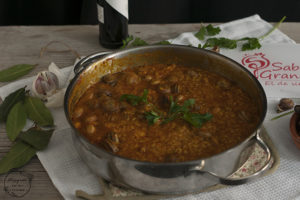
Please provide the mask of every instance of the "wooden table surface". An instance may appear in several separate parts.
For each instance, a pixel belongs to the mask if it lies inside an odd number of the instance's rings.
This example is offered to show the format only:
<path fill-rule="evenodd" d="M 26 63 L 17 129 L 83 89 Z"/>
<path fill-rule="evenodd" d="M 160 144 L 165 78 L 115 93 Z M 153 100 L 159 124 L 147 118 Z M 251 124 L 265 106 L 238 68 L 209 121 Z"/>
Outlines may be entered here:
<path fill-rule="evenodd" d="M 39 65 L 28 76 L 33 76 L 38 72 L 47 68 L 52 60 L 60 67 L 64 67 L 69 66 L 73 63 L 76 56 L 69 51 L 64 51 L 68 49 L 62 44 L 56 43 L 50 46 L 49 49 L 62 51 L 63 52 L 45 52 L 41 58 L 40 53 L 41 49 L 51 41 L 61 41 L 68 45 L 75 50 L 81 55 L 87 55 L 99 51 L 107 50 L 98 45 L 98 26 L 83 26 L 10 26 L 0 27 L 0 70 L 16 64 L 26 63 Z M 30 185 L 26 185 L 20 190 L 28 190 L 28 193 L 17 199 L 27 200 L 41 199 L 46 200 L 57 200 L 63 198 L 54 186 L 45 170 L 36 156 L 24 167 L 16 170 L 15 171 L 15 176 L 23 176 L 17 173 L 21 171 L 32 178 Z M 159 25 L 129 25 L 130 34 L 141 38 L 151 43 L 175 37 L 180 33 L 200 30 L 200 24 L 163 24 Z M 283 23 L 279 29 L 300 44 L 300 23 Z M 6 135 L 4 124 L 0 124 L 0 159 L 9 151 L 11 144 Z M 16 199 L 9 191 L 5 191 L 5 178 L 7 181 L 7 174 L 0 175 L 0 199 Z M 6 84 L 0 83 L 0 87 Z M 22 177 L 19 179 L 22 181 Z"/>

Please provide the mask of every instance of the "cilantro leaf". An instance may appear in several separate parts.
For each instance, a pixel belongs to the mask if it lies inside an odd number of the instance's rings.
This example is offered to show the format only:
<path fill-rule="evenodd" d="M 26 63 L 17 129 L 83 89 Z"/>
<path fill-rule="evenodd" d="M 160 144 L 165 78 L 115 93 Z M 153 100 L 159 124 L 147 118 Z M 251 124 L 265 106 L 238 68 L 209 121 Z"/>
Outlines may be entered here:
<path fill-rule="evenodd" d="M 226 38 L 223 37 L 219 38 L 209 38 L 203 46 L 203 48 L 218 46 L 224 48 L 226 48 L 233 49 L 237 47 L 237 40 L 233 40 Z"/>
<path fill-rule="evenodd" d="M 129 94 L 125 94 L 121 96 L 120 100 L 123 101 L 125 100 L 134 106 L 138 105 L 140 101 L 140 99 L 141 97 L 134 95 Z"/>
<path fill-rule="evenodd" d="M 204 114 L 201 114 L 188 112 L 186 113 L 182 116 L 182 120 L 183 119 L 191 124 L 196 127 L 199 128 L 201 127 L 203 123 L 211 119 L 212 118 L 212 114 L 208 113 Z"/>
<path fill-rule="evenodd" d="M 150 92 L 146 89 L 144 89 L 143 94 L 141 98 L 141 101 L 145 103 L 148 103 L 147 98 L 148 92 Z"/>
<path fill-rule="evenodd" d="M 157 113 L 153 111 L 148 111 L 150 112 L 146 112 L 144 113 L 149 125 L 153 125 L 154 124 L 161 118 Z"/>
<path fill-rule="evenodd" d="M 142 102 L 147 103 L 149 102 L 147 100 L 148 90 L 146 89 L 145 88 L 142 96 L 138 96 L 130 94 L 123 94 L 120 98 L 121 101 L 126 101 L 130 103 L 131 105 L 135 106 Z"/>
<path fill-rule="evenodd" d="M 195 34 L 195 38 L 196 37 L 200 40 L 204 40 L 206 33 L 206 27 L 204 27 L 202 26 L 199 31 Z"/>
<path fill-rule="evenodd" d="M 181 107 L 178 103 L 177 105 L 177 101 L 173 101 L 173 97 L 171 95 L 170 99 L 171 103 L 170 105 L 169 114 L 176 114 L 182 112 L 188 112 L 189 110 L 188 106 L 189 107 L 193 105 L 195 101 L 194 99 L 189 99 L 185 101 L 184 102 L 182 106 Z"/>
<path fill-rule="evenodd" d="M 207 35 L 212 36 L 219 34 L 221 30 L 219 27 L 214 27 L 210 24 L 206 26 Z"/>
<path fill-rule="evenodd" d="M 120 48 L 130 47 L 143 46 L 148 45 L 148 43 L 140 38 L 136 37 L 135 39 L 132 35 L 128 37 L 124 40 L 123 41 L 123 46 Z"/>
<path fill-rule="evenodd" d="M 171 102 L 168 116 L 162 121 L 162 125 L 163 124 L 167 123 L 177 118 L 180 118 L 184 120 L 194 126 L 198 128 L 200 128 L 204 122 L 205 122 L 211 119 L 212 117 L 213 116 L 209 113 L 203 114 L 194 113 L 190 112 L 190 107 L 194 105 L 196 100 L 192 99 L 185 100 L 182 106 L 178 105 L 176 101 L 174 102 L 172 97 L 170 97 L 170 100 Z"/>
<path fill-rule="evenodd" d="M 171 43 L 169 41 L 165 40 L 163 41 L 161 41 L 154 44 L 161 45 L 170 45 Z"/>
<path fill-rule="evenodd" d="M 242 51 L 257 49 L 261 48 L 261 45 L 258 38 L 252 38 L 246 37 L 238 40 L 239 41 L 246 41 L 248 42 L 244 43 L 242 47 Z"/>
<path fill-rule="evenodd" d="M 148 45 L 148 43 L 140 38 L 136 37 L 132 43 L 130 45 L 131 47 L 142 46 Z"/>
<path fill-rule="evenodd" d="M 205 27 L 205 25 L 204 27 L 203 25 L 195 35 L 195 37 L 196 37 L 200 40 L 204 40 L 205 36 L 213 36 L 219 34 L 221 30 L 219 27 L 214 27 L 210 24 Z"/>
<path fill-rule="evenodd" d="M 132 35 L 126 38 L 126 39 L 122 41 L 123 43 L 122 47 L 120 48 L 124 48 L 134 39 Z"/>

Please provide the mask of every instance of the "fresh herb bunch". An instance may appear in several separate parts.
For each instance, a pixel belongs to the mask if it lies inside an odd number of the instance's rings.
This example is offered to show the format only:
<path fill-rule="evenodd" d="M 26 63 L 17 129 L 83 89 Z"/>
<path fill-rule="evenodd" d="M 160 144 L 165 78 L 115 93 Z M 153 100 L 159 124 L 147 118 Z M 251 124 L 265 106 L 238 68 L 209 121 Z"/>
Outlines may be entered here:
<path fill-rule="evenodd" d="M 142 96 L 138 96 L 130 94 L 125 94 L 121 96 L 120 100 L 129 102 L 131 105 L 135 106 L 141 103 L 149 104 L 152 109 L 149 111 L 144 112 L 145 117 L 148 122 L 149 125 L 152 125 L 156 123 L 160 120 L 162 125 L 170 122 L 176 119 L 182 119 L 189 123 L 190 124 L 198 128 L 200 128 L 204 122 L 205 122 L 209 121 L 212 117 L 213 116 L 209 113 L 204 114 L 194 113 L 190 111 L 191 107 L 195 104 L 195 100 L 193 99 L 189 99 L 185 101 L 184 102 L 182 106 L 177 103 L 177 101 L 174 101 L 172 95 L 170 98 L 170 107 L 168 112 L 166 116 L 160 110 L 156 108 L 153 104 L 149 103 L 147 99 L 148 92 L 147 88 L 146 90 L 145 88 Z"/>
<path fill-rule="evenodd" d="M 237 43 L 242 42 L 243 42 L 242 49 L 242 51 L 257 49 L 261 48 L 260 40 L 261 41 L 262 40 L 270 34 L 276 29 L 278 28 L 280 24 L 284 21 L 286 17 L 284 16 L 272 29 L 262 36 L 258 38 L 253 37 L 246 37 L 239 39 L 233 40 L 235 39 L 230 39 L 222 37 L 220 38 L 215 37 L 207 39 L 205 43 L 202 48 L 213 47 L 218 46 L 222 48 L 224 48 L 233 49 L 237 47 Z M 200 40 L 204 40 L 206 35 L 207 36 L 217 35 L 220 31 L 220 29 L 213 28 L 209 25 L 205 27 L 204 26 L 200 28 L 200 30 L 194 35 Z M 201 44 L 197 47 L 201 48 Z"/>
<path fill-rule="evenodd" d="M 261 41 L 279 27 L 280 24 L 284 21 L 286 17 L 284 16 L 272 29 L 265 34 L 260 37 L 256 38 L 257 37 L 246 37 L 238 39 L 232 39 L 221 37 L 212 37 L 209 36 L 214 36 L 219 34 L 222 30 L 218 27 L 215 27 L 210 24 L 206 26 L 202 26 L 197 33 L 193 35 L 200 40 L 205 42 L 203 46 L 199 43 L 198 48 L 206 48 L 215 47 L 217 46 L 221 48 L 235 49 L 236 48 L 238 43 L 242 43 L 242 51 L 252 50 L 261 48 L 261 46 L 260 41 Z M 124 40 L 123 41 L 123 46 L 120 48 L 130 47 L 143 46 L 148 45 L 148 43 L 140 38 L 136 37 L 135 39 L 132 35 Z M 160 45 L 172 44 L 168 41 L 160 41 L 162 42 L 154 43 L 155 44 L 162 44 Z M 207 35 L 211 38 L 206 39 Z"/>
<path fill-rule="evenodd" d="M 24 87 L 19 89 L 8 95 L 0 106 L 0 121 L 6 124 L 7 135 L 10 140 L 13 144 L 10 150 L 0 161 L 0 174 L 5 173 L 14 168 L 20 167 L 24 165 L 35 155 L 37 151 L 42 150 L 46 148 L 53 132 L 53 128 L 54 124 L 52 114 L 40 99 L 29 95 L 28 90 L 27 92 Z M 23 132 L 27 119 L 32 120 L 35 124 L 35 126 Z"/>

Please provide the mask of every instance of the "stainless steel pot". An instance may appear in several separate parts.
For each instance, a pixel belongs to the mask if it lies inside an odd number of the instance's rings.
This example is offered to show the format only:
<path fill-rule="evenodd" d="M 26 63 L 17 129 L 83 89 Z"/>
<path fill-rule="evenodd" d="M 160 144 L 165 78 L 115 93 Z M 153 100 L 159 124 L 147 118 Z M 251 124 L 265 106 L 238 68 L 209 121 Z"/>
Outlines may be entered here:
<path fill-rule="evenodd" d="M 96 174 L 118 185 L 136 189 L 146 192 L 153 193 L 169 194 L 194 192 L 219 183 L 228 184 L 239 184 L 244 183 L 260 175 L 270 167 L 271 163 L 271 151 L 261 138 L 259 131 L 261 125 L 265 117 L 267 107 L 265 94 L 263 88 L 253 75 L 246 70 L 243 66 L 232 60 L 219 54 L 206 50 L 183 46 L 171 45 L 161 46 L 150 46 L 128 49 L 104 55 L 106 53 L 96 53 L 83 59 L 76 65 L 74 70 L 76 75 L 68 87 L 64 101 L 64 105 L 66 116 L 73 129 L 73 136 L 74 144 L 81 157 L 92 170 Z M 143 162 L 129 159 L 118 156 L 104 150 L 88 142 L 76 129 L 72 124 L 70 117 L 73 106 L 88 87 L 98 81 L 103 76 L 108 73 L 118 72 L 127 67 L 146 65 L 156 63 L 164 63 L 168 64 L 173 63 L 181 65 L 198 67 L 221 74 L 236 83 L 245 91 L 246 91 L 255 102 L 259 110 L 259 116 L 260 120 L 252 134 L 245 140 L 236 146 L 226 151 L 208 158 L 186 162 L 174 163 L 159 163 Z M 259 144 L 263 148 L 267 155 L 267 162 L 257 173 L 238 179 L 228 177 L 240 167 L 241 158 L 246 150 L 255 143 Z"/>

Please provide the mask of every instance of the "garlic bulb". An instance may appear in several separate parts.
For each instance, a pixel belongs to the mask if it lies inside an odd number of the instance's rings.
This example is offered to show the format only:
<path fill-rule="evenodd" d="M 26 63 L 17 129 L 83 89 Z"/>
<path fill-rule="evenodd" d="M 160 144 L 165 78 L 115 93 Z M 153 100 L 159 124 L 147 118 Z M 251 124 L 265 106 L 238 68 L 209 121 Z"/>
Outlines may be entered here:
<path fill-rule="evenodd" d="M 57 77 L 54 73 L 48 71 L 45 71 L 38 73 L 34 81 L 33 80 L 32 90 L 33 94 L 38 97 L 44 100 L 46 100 L 46 98 L 54 94 L 59 87 L 59 81 Z"/>

